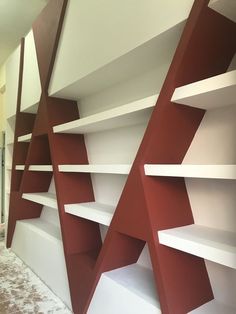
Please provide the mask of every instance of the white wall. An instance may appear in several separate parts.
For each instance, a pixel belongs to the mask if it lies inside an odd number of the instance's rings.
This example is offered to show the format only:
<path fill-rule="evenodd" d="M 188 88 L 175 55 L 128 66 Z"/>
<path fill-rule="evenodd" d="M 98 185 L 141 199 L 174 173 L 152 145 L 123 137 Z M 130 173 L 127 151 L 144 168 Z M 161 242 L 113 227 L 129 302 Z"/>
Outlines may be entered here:
<path fill-rule="evenodd" d="M 15 115 L 16 111 L 17 99 L 18 88 L 19 76 L 20 56 L 20 46 L 18 46 L 16 50 L 11 54 L 6 63 L 6 117 L 9 118 Z"/>

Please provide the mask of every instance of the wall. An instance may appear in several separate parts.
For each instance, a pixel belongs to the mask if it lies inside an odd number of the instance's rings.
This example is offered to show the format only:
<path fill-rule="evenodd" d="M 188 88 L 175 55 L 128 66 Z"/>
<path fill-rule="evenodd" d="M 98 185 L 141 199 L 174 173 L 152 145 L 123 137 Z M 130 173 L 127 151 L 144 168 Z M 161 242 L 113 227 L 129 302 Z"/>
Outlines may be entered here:
<path fill-rule="evenodd" d="M 1 65 L 3 66 L 0 69 L 0 133 L 5 130 L 6 126 L 5 119 L 6 119 L 5 112 L 5 65 Z M 3 144 L 3 140 L 1 135 L 0 137 L 0 146 L 1 148 Z"/>

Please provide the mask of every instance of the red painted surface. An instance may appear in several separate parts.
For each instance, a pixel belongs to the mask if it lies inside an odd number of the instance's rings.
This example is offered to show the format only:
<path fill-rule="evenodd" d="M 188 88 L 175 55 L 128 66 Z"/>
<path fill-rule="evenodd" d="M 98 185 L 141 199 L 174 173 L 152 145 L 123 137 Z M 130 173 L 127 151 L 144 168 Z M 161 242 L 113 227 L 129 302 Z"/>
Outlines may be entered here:
<path fill-rule="evenodd" d="M 56 189 L 64 249 L 73 308 L 75 314 L 86 313 L 95 288 L 102 272 L 131 264 L 136 262 L 146 242 L 148 243 L 159 297 L 163 314 L 184 314 L 213 298 L 211 287 L 203 259 L 168 248 L 159 244 L 157 234 L 158 230 L 194 223 L 184 179 L 145 177 L 143 167 L 145 163 L 181 163 L 187 151 L 204 115 L 204 111 L 171 103 L 171 97 L 176 87 L 204 78 L 224 72 L 227 68 L 236 49 L 234 37 L 236 29 L 235 24 L 209 9 L 205 0 L 196 0 L 176 52 L 147 129 L 121 197 L 104 243 L 102 243 L 98 224 L 65 213 L 64 204 L 94 201 L 94 196 L 90 174 L 66 173 L 59 173 L 58 164 L 88 164 L 88 159 L 83 135 L 53 134 L 52 126 L 79 118 L 76 102 L 47 97 L 47 91 L 67 1 L 51 1 L 39 17 L 33 27 L 39 66 L 41 82 L 43 90 L 32 138 L 26 160 L 26 167 L 22 180 L 18 175 L 14 184 L 20 192 L 12 193 L 9 224 L 8 245 L 10 245 L 16 219 L 30 218 L 33 214 L 39 218 L 42 206 L 21 200 L 21 192 L 47 191 L 51 178 L 51 173 L 39 173 L 27 171 L 29 164 L 45 164 L 52 163 Z M 26 158 L 23 153 L 14 153 L 15 158 Z"/>

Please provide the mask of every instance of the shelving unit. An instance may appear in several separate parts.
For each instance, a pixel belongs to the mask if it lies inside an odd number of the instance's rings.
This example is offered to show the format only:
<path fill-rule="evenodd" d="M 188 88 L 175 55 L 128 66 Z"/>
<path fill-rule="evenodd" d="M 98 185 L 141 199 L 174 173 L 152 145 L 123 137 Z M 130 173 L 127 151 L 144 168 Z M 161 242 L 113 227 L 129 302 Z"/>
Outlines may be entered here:
<path fill-rule="evenodd" d="M 174 93 L 172 97 L 171 101 L 174 102 L 190 106 L 207 110 L 222 107 L 222 106 L 235 105 L 236 91 L 236 70 L 229 72 L 225 73 L 209 78 L 196 82 L 177 88 Z"/>
<path fill-rule="evenodd" d="M 87 202 L 89 203 L 70 204 L 66 204 L 65 207 L 65 212 L 73 215 L 93 221 L 97 222 L 103 225 L 109 226 L 111 222 L 113 215 L 115 211 L 115 206 L 108 205 L 106 204 L 102 204 L 95 202 Z"/>
<path fill-rule="evenodd" d="M 59 165 L 58 168 L 60 172 L 72 172 L 97 173 L 116 174 L 129 174 L 131 167 L 131 165 L 104 165 L 94 165 L 91 164 L 87 165 Z"/>
<path fill-rule="evenodd" d="M 158 95 L 153 95 L 140 100 L 138 100 L 129 104 L 125 105 L 96 114 L 80 119 L 56 126 L 53 129 L 55 133 L 63 133 L 82 134 L 86 133 L 103 131 L 109 129 L 115 128 L 124 127 L 128 125 L 133 125 L 147 122 L 150 115 L 150 108 L 154 107 L 157 101 Z"/>
<path fill-rule="evenodd" d="M 212 179 L 221 179 L 236 180 L 236 165 L 193 165 L 183 164 L 179 165 L 163 164 L 146 164 L 144 166 L 145 174 L 149 176 L 156 176 L 179 177 L 199 178 Z"/>
<path fill-rule="evenodd" d="M 160 231 L 158 233 L 158 237 L 161 244 L 198 256 L 211 261 L 236 269 L 236 233 L 229 232 L 206 227 L 197 225 L 191 225 Z"/>
<path fill-rule="evenodd" d="M 36 193 L 23 193 L 22 198 L 29 200 L 33 202 L 41 204 L 45 206 L 52 207 L 50 208 L 58 209 L 56 197 L 56 195 L 52 193 L 44 192 Z"/>
<path fill-rule="evenodd" d="M 196 0 L 186 23 L 193 1 L 185 0 L 177 3 L 171 0 L 150 2 L 148 6 L 141 2 L 135 5 L 107 2 L 92 11 L 87 1 L 69 0 L 64 22 L 67 1 L 61 0 L 56 2 L 52 0 L 36 21 L 31 32 L 26 36 L 25 55 L 21 55 L 20 77 L 23 81 L 17 102 L 16 127 L 15 136 L 8 235 L 8 248 L 13 238 L 14 249 L 60 297 L 68 296 L 69 286 L 73 312 L 77 314 L 144 313 L 183 314 L 199 311 L 211 313 L 221 299 L 214 300 L 214 282 L 209 274 L 211 267 L 205 264 L 204 257 L 223 267 L 235 269 L 235 232 L 194 224 L 193 213 L 196 207 L 186 178 L 218 179 L 209 181 L 235 182 L 236 176 L 235 162 L 184 164 L 184 160 L 207 114 L 202 108 L 222 110 L 232 104 L 235 97 L 235 71 L 225 73 L 236 51 L 235 41 L 236 27 L 234 23 L 209 8 L 206 0 Z M 22 245 L 26 240 L 27 252 L 34 252 L 35 247 L 41 246 L 44 251 L 26 256 Z M 50 233 L 54 226 L 60 231 L 60 239 Z M 222 311 L 227 313 L 234 301 L 230 300 Z M 50 270 L 58 262 L 61 266 L 57 269 L 56 276 Z M 31 122 L 24 129 L 22 121 L 28 117 Z M 17 166 L 24 166 L 24 171 L 15 171 Z M 84 16 L 92 21 L 86 20 L 87 27 L 83 27 Z M 176 246 L 171 250 L 167 245 L 174 242 Z M 45 270 L 37 263 L 43 259 Z M 144 22 L 143 32 L 136 31 Z M 110 8 L 111 14 L 108 19 L 104 18 Z M 52 176 L 55 181 L 55 188 L 51 187 Z M 63 285 L 56 280 L 63 277 Z M 197 246 L 203 248 L 198 255 Z M 52 254 L 55 260 L 49 261 Z M 186 106 L 176 105 L 183 102 Z M 37 116 L 31 114 L 37 110 Z M 181 235 L 175 233 L 181 229 Z M 29 53 L 34 56 L 29 60 Z"/>

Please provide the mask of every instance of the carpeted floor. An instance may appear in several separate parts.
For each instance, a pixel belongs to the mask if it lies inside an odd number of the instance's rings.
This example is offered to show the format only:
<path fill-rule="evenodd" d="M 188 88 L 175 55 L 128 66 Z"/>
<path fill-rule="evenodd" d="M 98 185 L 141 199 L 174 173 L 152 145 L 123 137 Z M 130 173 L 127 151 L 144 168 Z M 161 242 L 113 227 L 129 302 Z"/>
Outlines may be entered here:
<path fill-rule="evenodd" d="M 46 286 L 16 255 L 5 248 L 3 238 L 0 238 L 0 314 L 13 314 L 17 313 L 34 314 L 71 314 L 71 313 L 61 300 L 54 295 L 50 289 Z"/>

